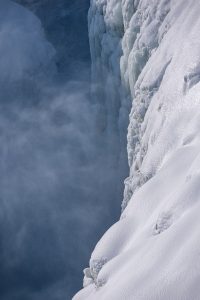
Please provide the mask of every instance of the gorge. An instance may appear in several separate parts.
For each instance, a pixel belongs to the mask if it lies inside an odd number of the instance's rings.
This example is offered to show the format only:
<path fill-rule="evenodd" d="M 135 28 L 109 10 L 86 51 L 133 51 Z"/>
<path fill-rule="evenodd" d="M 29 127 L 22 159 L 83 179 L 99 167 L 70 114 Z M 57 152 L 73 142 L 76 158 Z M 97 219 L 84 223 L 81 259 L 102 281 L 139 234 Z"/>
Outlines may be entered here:
<path fill-rule="evenodd" d="M 199 300 L 200 252 L 200 241 L 198 229 L 200 198 L 199 172 L 200 78 L 200 4 L 195 0 L 14 0 L 1 0 L 0 5 L 0 222 L 0 300 L 59 300 L 64 299 L 87 300 Z"/>

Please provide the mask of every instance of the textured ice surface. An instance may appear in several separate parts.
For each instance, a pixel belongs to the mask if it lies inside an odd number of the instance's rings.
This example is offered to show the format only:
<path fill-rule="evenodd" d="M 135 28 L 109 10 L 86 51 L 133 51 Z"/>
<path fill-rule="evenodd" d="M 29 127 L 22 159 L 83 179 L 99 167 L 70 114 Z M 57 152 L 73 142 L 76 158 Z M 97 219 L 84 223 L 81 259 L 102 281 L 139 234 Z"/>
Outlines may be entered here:
<path fill-rule="evenodd" d="M 106 1 L 99 0 L 95 1 L 91 1 L 88 20 L 89 26 L 89 35 L 92 65 L 92 79 L 97 87 L 95 91 L 97 98 L 102 100 L 98 102 L 100 112 L 98 118 L 99 119 L 98 124 L 99 130 L 107 135 L 109 142 L 108 150 L 115 156 L 117 161 L 121 167 L 121 168 L 126 170 L 121 172 L 127 174 L 127 156 L 124 155 L 126 147 L 126 140 L 128 121 L 128 113 L 131 103 L 124 94 L 125 92 L 121 84 L 120 59 L 122 55 L 122 47 L 121 42 L 124 32 L 122 11 L 121 6 L 121 2 L 116 0 Z M 100 84 L 101 88 L 97 91 Z"/>
<path fill-rule="evenodd" d="M 200 190 L 200 137 L 199 133 L 200 119 L 200 77 L 199 72 L 200 50 L 200 20 L 199 16 L 200 6 L 199 1 L 153 0 L 92 0 L 91 4 L 90 17 L 90 28 L 96 38 L 91 46 L 96 63 L 95 69 L 107 64 L 113 75 L 115 84 L 119 82 L 120 103 L 127 103 L 128 99 L 133 100 L 128 131 L 128 151 L 130 175 L 126 181 L 122 218 L 109 229 L 97 245 L 91 257 L 92 262 L 103 257 L 107 257 L 107 262 L 98 273 L 97 279 L 106 283 L 97 290 L 94 281 L 76 295 L 75 300 L 91 299 L 140 300 L 198 300 L 200 293 L 199 279 L 200 275 L 200 241 L 199 230 Z"/>

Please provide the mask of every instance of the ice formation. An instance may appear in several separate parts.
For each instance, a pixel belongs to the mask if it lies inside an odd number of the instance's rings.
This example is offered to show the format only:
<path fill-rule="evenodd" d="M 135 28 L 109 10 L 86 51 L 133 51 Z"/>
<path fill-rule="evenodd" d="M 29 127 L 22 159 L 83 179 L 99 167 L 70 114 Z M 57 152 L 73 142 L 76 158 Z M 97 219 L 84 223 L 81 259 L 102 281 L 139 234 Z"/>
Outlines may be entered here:
<path fill-rule="evenodd" d="M 129 120 L 127 145 L 130 173 L 125 182 L 125 188 L 121 219 L 108 230 L 97 245 L 91 257 L 90 268 L 85 271 L 85 288 L 75 296 L 73 300 L 108 300 L 112 299 L 119 300 L 198 300 L 200 296 L 200 236 L 198 231 L 200 203 L 200 137 L 199 133 L 200 119 L 199 111 L 200 107 L 200 41 L 199 37 L 200 27 L 200 1 L 170 0 L 92 0 L 89 15 L 89 30 L 93 67 L 92 65 L 93 78 L 103 83 L 105 90 L 101 104 L 112 118 L 105 121 L 118 128 L 119 138 L 125 132 L 126 116 L 127 112 L 132 104 Z M 92 272 L 92 262 L 103 262 L 93 277 Z M 103 283 L 97 289 L 97 281 Z"/>

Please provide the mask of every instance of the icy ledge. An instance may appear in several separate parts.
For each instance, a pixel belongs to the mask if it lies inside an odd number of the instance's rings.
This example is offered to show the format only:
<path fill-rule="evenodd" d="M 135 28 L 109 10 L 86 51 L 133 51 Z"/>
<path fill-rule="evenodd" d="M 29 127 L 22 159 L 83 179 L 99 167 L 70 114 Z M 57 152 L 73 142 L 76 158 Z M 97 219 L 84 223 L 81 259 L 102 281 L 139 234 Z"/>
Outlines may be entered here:
<path fill-rule="evenodd" d="M 133 300 L 199 300 L 200 290 L 199 280 L 200 276 L 200 237 L 199 232 L 200 190 L 200 43 L 199 35 L 200 29 L 200 5 L 199 1 L 171 0 L 143 0 L 139 1 L 127 0 L 92 0 L 91 4 L 90 19 L 92 17 L 96 40 L 94 44 L 100 56 L 96 55 L 97 63 L 105 61 L 113 77 L 116 73 L 125 92 L 122 93 L 120 86 L 121 103 L 126 103 L 131 96 L 132 102 L 128 132 L 128 151 L 130 175 L 126 182 L 122 218 L 110 228 L 96 246 L 90 261 L 90 268 L 85 270 L 84 289 L 75 296 L 73 300 Z M 114 58 L 120 69 L 120 75 L 112 63 Z M 95 65 L 99 72 L 99 66 Z"/>

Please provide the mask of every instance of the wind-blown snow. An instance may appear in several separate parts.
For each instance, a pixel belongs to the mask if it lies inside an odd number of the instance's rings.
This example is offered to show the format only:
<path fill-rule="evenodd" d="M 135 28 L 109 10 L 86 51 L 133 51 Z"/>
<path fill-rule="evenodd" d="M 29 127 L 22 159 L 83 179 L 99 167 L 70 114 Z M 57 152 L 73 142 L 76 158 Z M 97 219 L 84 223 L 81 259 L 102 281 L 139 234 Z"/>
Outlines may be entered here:
<path fill-rule="evenodd" d="M 198 230 L 200 203 L 200 137 L 199 133 L 200 123 L 200 41 L 199 37 L 200 27 L 200 5 L 199 1 L 171 0 L 92 0 L 89 18 L 90 32 L 93 36 L 91 47 L 94 62 L 93 70 L 98 78 L 103 77 L 105 67 L 113 76 L 112 82 L 118 95 L 117 102 L 123 107 L 129 107 L 129 99 L 133 99 L 128 130 L 128 152 L 130 175 L 125 182 L 125 189 L 121 220 L 109 229 L 97 245 L 91 257 L 90 268 L 85 270 L 84 289 L 75 296 L 75 300 L 91 299 L 140 300 L 198 300 L 200 293 L 199 279 L 200 275 L 200 239 Z"/>

